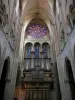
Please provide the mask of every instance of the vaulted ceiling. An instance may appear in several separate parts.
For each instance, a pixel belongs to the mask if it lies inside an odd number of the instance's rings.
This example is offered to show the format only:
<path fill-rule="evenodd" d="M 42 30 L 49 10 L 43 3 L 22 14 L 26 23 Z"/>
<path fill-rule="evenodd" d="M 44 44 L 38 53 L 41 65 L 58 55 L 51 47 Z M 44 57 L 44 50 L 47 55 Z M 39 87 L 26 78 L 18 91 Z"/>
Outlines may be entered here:
<path fill-rule="evenodd" d="M 53 4 L 54 0 L 22 0 L 22 15 L 25 16 L 31 13 L 34 13 L 34 15 L 39 13 L 42 14 L 41 12 L 44 12 L 51 16 L 52 16 Z"/>
<path fill-rule="evenodd" d="M 32 22 L 33 23 L 37 23 L 39 26 L 39 21 L 40 19 L 44 21 L 41 23 L 40 22 L 41 26 L 43 23 L 43 26 L 46 25 L 48 29 L 48 33 L 50 34 L 46 35 L 49 37 L 45 39 L 47 40 L 45 41 L 47 41 L 51 44 L 53 40 L 53 34 L 52 30 L 50 26 L 54 25 L 54 22 L 53 9 L 54 0 L 20 0 L 21 2 L 21 15 L 22 19 L 21 17 L 22 21 L 23 25 L 22 23 L 23 26 L 21 36 L 21 40 L 20 44 L 21 52 L 23 51 L 23 45 L 25 45 L 25 43 L 30 41 L 30 38 L 29 39 L 25 36 L 27 36 L 26 31 L 28 25 L 30 25 L 28 24 Z M 31 34 L 34 35 L 31 37 L 34 37 L 35 34 Z M 35 29 L 35 33 L 38 33 L 36 31 Z M 36 39 L 34 39 L 38 41 L 40 40 Z M 42 35 L 42 30 L 41 33 L 40 35 Z M 31 30 L 31 31 L 32 32 L 34 29 Z M 31 39 L 32 41 L 33 39 L 34 38 Z M 34 20 L 35 19 L 37 20 Z M 36 27 L 36 24 L 35 25 Z"/>

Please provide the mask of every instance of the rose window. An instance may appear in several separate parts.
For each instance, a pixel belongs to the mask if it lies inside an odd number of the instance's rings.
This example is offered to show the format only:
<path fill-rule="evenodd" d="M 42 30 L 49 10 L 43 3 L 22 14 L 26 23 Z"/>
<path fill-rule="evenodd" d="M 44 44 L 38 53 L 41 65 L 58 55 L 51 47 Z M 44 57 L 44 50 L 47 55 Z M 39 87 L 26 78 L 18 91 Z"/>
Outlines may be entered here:
<path fill-rule="evenodd" d="M 41 24 L 33 24 L 29 26 L 27 30 L 28 35 L 29 35 L 34 38 L 41 38 L 45 36 L 46 34 L 47 36 L 48 30 L 46 26 L 42 26 Z"/>

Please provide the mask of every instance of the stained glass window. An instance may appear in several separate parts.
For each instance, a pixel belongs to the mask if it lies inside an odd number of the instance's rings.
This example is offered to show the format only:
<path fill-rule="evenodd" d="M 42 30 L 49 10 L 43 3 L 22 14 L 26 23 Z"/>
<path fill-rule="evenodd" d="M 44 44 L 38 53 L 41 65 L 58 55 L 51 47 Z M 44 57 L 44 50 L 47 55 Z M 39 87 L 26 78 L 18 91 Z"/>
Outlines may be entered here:
<path fill-rule="evenodd" d="M 43 57 L 47 57 L 47 47 L 44 46 L 43 49 Z"/>
<path fill-rule="evenodd" d="M 31 53 L 31 47 L 28 47 L 27 53 L 27 57 L 30 57 Z"/>
<path fill-rule="evenodd" d="M 39 56 L 39 47 L 37 45 L 35 48 L 35 57 L 38 58 Z"/>
<path fill-rule="evenodd" d="M 32 24 L 28 27 L 27 31 L 28 35 L 29 35 L 34 38 L 41 38 L 45 36 L 48 32 L 48 31 L 46 26 L 42 26 L 41 24 Z"/>

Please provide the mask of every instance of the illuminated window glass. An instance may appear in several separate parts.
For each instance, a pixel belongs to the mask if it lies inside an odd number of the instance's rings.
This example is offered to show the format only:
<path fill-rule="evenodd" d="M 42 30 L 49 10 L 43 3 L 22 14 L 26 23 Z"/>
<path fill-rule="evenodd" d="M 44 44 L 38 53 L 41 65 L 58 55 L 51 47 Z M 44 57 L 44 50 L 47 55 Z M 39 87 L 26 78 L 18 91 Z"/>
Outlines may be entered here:
<path fill-rule="evenodd" d="M 47 27 L 43 26 L 40 24 L 33 24 L 29 26 L 27 30 L 28 35 L 29 35 L 34 38 L 41 38 L 45 36 L 48 32 Z"/>

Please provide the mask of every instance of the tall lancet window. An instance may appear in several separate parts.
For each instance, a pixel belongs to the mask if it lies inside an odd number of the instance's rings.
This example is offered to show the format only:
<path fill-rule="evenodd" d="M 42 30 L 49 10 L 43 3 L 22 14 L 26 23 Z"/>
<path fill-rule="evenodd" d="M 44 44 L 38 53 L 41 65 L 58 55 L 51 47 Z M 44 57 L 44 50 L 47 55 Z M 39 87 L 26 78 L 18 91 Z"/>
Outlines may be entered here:
<path fill-rule="evenodd" d="M 27 54 L 28 59 L 31 55 L 31 47 L 28 47 Z"/>
<path fill-rule="evenodd" d="M 43 57 L 45 58 L 50 57 L 50 47 L 48 43 L 43 43 L 42 48 Z"/>
<path fill-rule="evenodd" d="M 25 60 L 24 64 L 25 62 L 25 67 L 26 69 L 30 69 L 31 67 L 31 55 L 32 57 L 31 53 L 32 45 L 31 43 L 27 43 L 25 46 Z"/>
<path fill-rule="evenodd" d="M 43 60 L 43 64 L 45 69 L 49 69 L 50 67 L 50 60 L 46 58 L 50 58 L 50 48 L 49 44 L 45 42 L 44 44 L 43 42 L 42 49 L 42 54 L 44 55 L 42 55 L 44 59 Z"/>
<path fill-rule="evenodd" d="M 39 58 L 39 47 L 37 45 L 35 48 L 35 58 Z"/>
<path fill-rule="evenodd" d="M 40 44 L 39 43 L 35 43 L 34 49 L 35 51 L 34 52 L 34 56 L 35 58 L 39 58 L 40 54 Z"/>
<path fill-rule="evenodd" d="M 34 58 L 36 58 L 34 62 L 34 66 L 36 67 L 41 65 L 41 62 L 39 58 L 40 56 L 40 44 L 39 43 L 35 43 L 34 48 Z"/>
<path fill-rule="evenodd" d="M 43 53 L 43 57 L 46 58 L 48 57 L 47 53 L 47 49 L 46 46 L 44 46 L 42 51 Z"/>
<path fill-rule="evenodd" d="M 25 47 L 25 57 L 30 58 L 31 57 L 31 53 L 32 45 L 31 43 L 27 43 Z"/>

